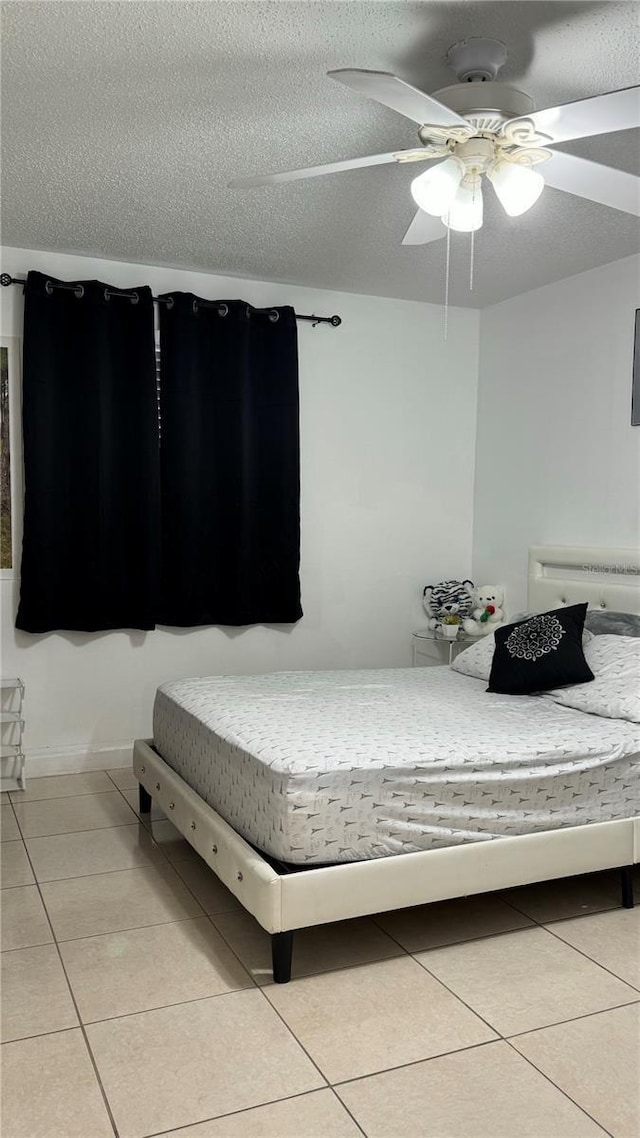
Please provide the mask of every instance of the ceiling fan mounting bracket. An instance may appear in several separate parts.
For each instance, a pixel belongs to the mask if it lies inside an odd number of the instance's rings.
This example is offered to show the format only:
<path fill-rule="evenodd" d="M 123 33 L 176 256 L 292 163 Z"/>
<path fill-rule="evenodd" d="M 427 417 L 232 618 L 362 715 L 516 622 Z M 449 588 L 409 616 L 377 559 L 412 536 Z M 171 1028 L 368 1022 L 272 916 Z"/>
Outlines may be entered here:
<path fill-rule="evenodd" d="M 452 45 L 447 52 L 446 59 L 448 64 L 455 74 L 459 82 L 475 83 L 493 81 L 504 64 L 507 58 L 507 48 L 501 41 L 482 37 L 472 37 Z"/>
<path fill-rule="evenodd" d="M 482 37 L 472 37 L 454 44 L 450 47 L 446 55 L 447 62 L 459 81 L 472 83 L 493 81 L 504 64 L 507 57 L 507 48 L 501 41 Z"/>

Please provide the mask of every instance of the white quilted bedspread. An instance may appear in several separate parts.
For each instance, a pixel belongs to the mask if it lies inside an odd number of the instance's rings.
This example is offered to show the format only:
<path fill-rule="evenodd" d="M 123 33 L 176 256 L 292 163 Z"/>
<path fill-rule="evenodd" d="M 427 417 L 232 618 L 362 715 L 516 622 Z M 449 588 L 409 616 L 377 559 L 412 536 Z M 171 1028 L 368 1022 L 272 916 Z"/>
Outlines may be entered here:
<path fill-rule="evenodd" d="M 486 693 L 486 683 L 442 668 L 278 673 L 267 675 L 196 678 L 165 684 L 158 690 L 154 710 L 154 743 L 161 756 L 248 841 L 273 856 L 292 863 L 328 863 L 369 858 L 638 815 L 640 811 L 640 726 L 629 721 L 602 717 L 559 706 L 549 697 L 515 697 Z"/>

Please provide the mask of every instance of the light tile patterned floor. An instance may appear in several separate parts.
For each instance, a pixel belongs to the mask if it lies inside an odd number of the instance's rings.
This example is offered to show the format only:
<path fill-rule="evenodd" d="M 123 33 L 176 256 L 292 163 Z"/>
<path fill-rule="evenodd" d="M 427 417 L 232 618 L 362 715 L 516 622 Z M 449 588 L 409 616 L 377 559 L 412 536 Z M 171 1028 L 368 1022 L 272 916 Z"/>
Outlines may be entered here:
<path fill-rule="evenodd" d="M 608 872 L 306 930 L 297 936 L 292 983 L 278 987 L 271 981 L 269 939 L 158 811 L 140 821 L 131 770 L 30 779 L 27 792 L 2 799 L 2 1138 L 333 1138 L 597 1138 L 637 1138 L 640 1133 L 640 909 L 620 910 L 617 876 Z"/>

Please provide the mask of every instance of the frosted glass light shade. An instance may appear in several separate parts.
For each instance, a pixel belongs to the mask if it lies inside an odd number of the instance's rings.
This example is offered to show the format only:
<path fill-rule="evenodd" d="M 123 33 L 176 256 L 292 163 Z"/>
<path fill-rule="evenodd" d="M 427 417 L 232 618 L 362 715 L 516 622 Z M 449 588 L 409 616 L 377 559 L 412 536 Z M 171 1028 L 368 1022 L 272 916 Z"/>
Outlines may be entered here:
<path fill-rule="evenodd" d="M 513 217 L 520 216 L 533 206 L 541 194 L 545 184 L 542 175 L 528 167 L 509 162 L 498 162 L 487 175 L 493 184 L 496 194 L 507 214 Z"/>
<path fill-rule="evenodd" d="M 483 203 L 481 186 L 479 182 L 475 185 L 466 186 L 461 185 L 450 206 L 448 214 L 442 219 L 450 229 L 462 232 L 472 232 L 481 228 L 483 221 Z"/>
<path fill-rule="evenodd" d="M 441 217 L 448 212 L 451 203 L 456 195 L 464 174 L 464 165 L 454 158 L 450 158 L 418 176 L 411 184 L 411 193 L 417 205 L 424 211 L 433 216 Z"/>

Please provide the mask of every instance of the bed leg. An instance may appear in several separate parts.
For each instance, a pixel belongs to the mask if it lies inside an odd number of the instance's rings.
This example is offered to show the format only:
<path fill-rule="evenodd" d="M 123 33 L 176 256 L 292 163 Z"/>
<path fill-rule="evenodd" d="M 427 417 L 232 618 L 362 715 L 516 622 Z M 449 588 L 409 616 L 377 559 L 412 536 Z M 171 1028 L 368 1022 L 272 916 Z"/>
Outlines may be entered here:
<path fill-rule="evenodd" d="M 288 983 L 291 977 L 291 973 L 293 942 L 293 931 L 278 932 L 271 935 L 272 953 L 272 966 L 274 983 Z"/>
<path fill-rule="evenodd" d="M 152 797 L 140 782 L 139 787 L 139 812 L 142 814 L 146 814 L 150 813 L 152 804 Z"/>
<path fill-rule="evenodd" d="M 621 869 L 621 884 L 622 906 L 629 909 L 634 907 L 633 880 L 633 866 L 628 866 Z"/>

